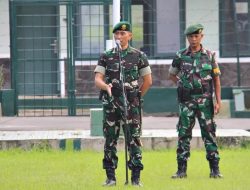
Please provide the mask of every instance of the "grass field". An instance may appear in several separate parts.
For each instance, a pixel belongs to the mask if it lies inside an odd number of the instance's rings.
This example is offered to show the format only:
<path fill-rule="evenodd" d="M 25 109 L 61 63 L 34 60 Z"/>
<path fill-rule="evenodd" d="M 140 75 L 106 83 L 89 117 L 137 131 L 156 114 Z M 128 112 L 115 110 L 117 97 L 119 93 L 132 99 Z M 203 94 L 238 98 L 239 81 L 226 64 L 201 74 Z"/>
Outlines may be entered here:
<path fill-rule="evenodd" d="M 0 151 L 0 190 L 73 190 L 122 189 L 136 189 L 130 185 L 124 186 L 125 179 L 124 156 L 124 152 L 119 152 L 119 165 L 117 171 L 117 186 L 114 188 L 106 188 L 101 186 L 105 179 L 105 173 L 102 169 L 102 152 L 82 151 L 77 152 L 72 150 L 61 151 L 51 150 L 34 150 L 30 151 L 16 150 L 10 150 L 6 151 Z M 143 161 L 145 168 L 142 173 L 141 179 L 144 185 L 142 189 L 155 190 L 246 190 L 250 190 L 250 148 L 240 148 L 238 149 L 224 149 L 220 150 L 221 158 L 221 162 L 220 169 L 225 178 L 215 180 L 208 177 L 209 173 L 208 164 L 205 158 L 205 152 L 202 150 L 192 150 L 191 154 L 191 158 L 188 164 L 188 178 L 181 180 L 172 180 L 170 177 L 176 170 L 175 150 L 147 151 L 143 151 Z"/>

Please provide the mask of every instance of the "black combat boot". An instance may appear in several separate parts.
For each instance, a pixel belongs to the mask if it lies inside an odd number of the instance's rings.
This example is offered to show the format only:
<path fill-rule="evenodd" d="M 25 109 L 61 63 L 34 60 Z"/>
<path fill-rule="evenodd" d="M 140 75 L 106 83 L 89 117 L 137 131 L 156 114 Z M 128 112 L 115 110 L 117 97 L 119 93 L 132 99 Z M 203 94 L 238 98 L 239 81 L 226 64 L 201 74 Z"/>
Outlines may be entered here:
<path fill-rule="evenodd" d="M 219 168 L 219 161 L 217 160 L 209 160 L 210 172 L 210 178 L 221 178 L 224 176 L 220 173 Z"/>
<path fill-rule="evenodd" d="M 141 170 L 137 168 L 135 169 L 133 169 L 131 173 L 131 182 L 133 186 L 143 187 L 141 186 L 143 186 L 140 182 L 140 172 Z"/>
<path fill-rule="evenodd" d="M 178 169 L 177 171 L 174 175 L 173 174 L 171 178 L 173 179 L 182 178 L 186 178 L 187 176 L 186 172 L 187 170 L 187 161 L 178 161 Z"/>
<path fill-rule="evenodd" d="M 111 168 L 107 168 L 109 169 L 106 169 L 106 174 L 107 178 L 103 185 L 104 186 L 115 186 L 116 184 L 115 169 Z"/>

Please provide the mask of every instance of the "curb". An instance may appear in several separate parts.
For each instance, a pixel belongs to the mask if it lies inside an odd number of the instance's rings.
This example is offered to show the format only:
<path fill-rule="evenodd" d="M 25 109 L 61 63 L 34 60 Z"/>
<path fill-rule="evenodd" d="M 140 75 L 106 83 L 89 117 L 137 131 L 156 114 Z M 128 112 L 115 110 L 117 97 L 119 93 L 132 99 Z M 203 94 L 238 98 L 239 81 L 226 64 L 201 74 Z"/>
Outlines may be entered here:
<path fill-rule="evenodd" d="M 90 136 L 90 130 L 83 130 L 81 131 L 14 131 L 0 131 L 0 149 L 3 150 L 14 148 L 19 148 L 29 150 L 33 148 L 40 149 L 62 149 L 60 150 L 72 149 L 78 151 L 82 150 L 86 150 L 103 151 L 104 139 L 102 136 Z M 178 138 L 176 130 L 144 130 L 141 139 L 143 145 L 143 149 L 148 150 L 158 150 L 163 149 L 176 148 Z M 250 132 L 244 130 L 228 129 L 221 129 L 217 131 L 217 138 L 218 146 L 233 147 L 240 147 L 242 144 L 250 142 Z M 194 128 L 193 133 L 193 137 L 191 143 L 191 148 L 197 148 L 199 149 L 204 148 L 204 144 L 200 135 L 200 130 Z M 120 151 L 124 150 L 124 139 L 122 135 L 119 139 L 117 146 L 117 150 Z"/>

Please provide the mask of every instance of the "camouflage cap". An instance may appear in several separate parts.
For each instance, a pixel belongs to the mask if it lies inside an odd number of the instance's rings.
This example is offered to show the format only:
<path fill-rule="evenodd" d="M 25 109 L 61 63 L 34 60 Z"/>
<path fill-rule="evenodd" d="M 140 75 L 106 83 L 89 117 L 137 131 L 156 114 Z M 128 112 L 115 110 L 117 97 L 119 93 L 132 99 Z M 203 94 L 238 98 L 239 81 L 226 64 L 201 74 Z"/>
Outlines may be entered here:
<path fill-rule="evenodd" d="M 186 34 L 184 35 L 197 34 L 201 33 L 204 28 L 203 25 L 199 24 L 195 24 L 193 25 L 189 25 L 191 26 L 187 27 L 184 33 Z"/>
<path fill-rule="evenodd" d="M 125 21 L 122 21 L 118 23 L 114 26 L 113 31 L 114 34 L 117 30 L 127 31 L 131 32 L 131 26 L 129 22 Z"/>

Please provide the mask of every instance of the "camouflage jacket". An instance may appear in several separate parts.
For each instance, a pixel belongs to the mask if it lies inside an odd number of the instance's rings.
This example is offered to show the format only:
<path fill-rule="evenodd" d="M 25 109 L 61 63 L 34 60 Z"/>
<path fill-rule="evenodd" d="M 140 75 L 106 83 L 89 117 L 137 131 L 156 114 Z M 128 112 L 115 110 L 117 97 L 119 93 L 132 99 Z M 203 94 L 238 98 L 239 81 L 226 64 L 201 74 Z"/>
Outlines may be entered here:
<path fill-rule="evenodd" d="M 129 46 L 127 49 L 122 51 L 121 54 L 121 63 L 124 69 L 124 81 L 125 81 L 124 85 L 126 90 L 131 90 L 140 88 L 139 87 L 139 83 L 138 81 L 139 77 L 151 73 L 148 60 L 146 55 L 142 52 L 136 49 Z M 105 79 L 107 84 L 111 82 L 114 88 L 117 87 L 118 89 L 121 85 L 120 76 L 119 55 L 115 48 L 112 48 L 101 55 L 98 61 L 97 68 L 96 66 L 95 72 L 99 72 L 105 75 Z"/>
<path fill-rule="evenodd" d="M 220 71 L 218 64 L 215 57 L 215 53 L 211 51 L 207 50 L 202 47 L 200 51 L 193 54 L 190 49 L 191 48 L 186 48 L 181 50 L 177 52 L 175 58 L 174 58 L 169 70 L 170 74 L 177 75 L 178 75 L 180 79 L 180 82 L 184 88 L 195 89 L 201 88 L 205 86 L 210 85 L 210 88 L 212 88 L 212 78 L 221 74 Z"/>

